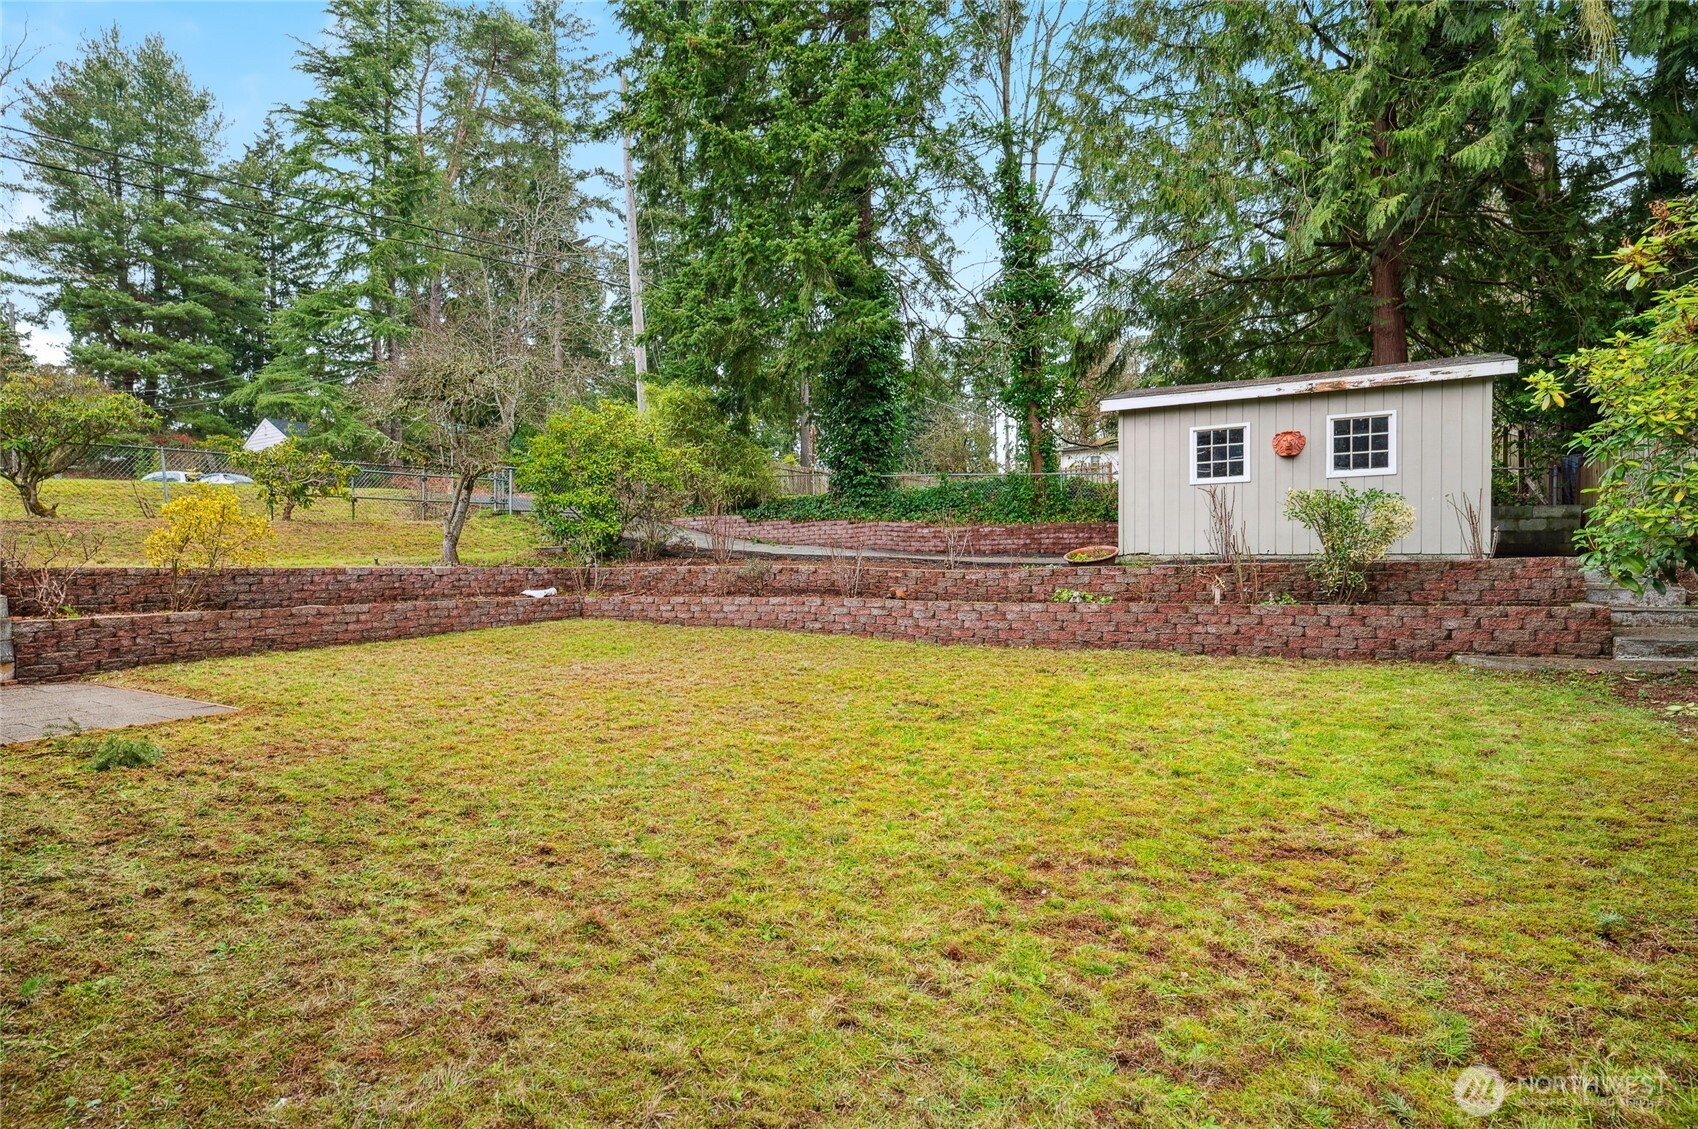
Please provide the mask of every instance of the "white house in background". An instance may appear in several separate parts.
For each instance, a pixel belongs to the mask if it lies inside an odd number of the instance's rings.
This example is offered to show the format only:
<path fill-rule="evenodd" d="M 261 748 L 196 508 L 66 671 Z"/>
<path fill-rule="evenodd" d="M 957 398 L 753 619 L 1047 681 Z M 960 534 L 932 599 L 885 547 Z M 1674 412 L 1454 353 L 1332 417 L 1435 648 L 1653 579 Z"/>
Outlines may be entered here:
<path fill-rule="evenodd" d="M 1115 481 L 1119 476 L 1119 448 L 1116 442 L 1109 441 L 1095 445 L 1077 444 L 1067 444 L 1058 448 L 1058 466 L 1063 473 L 1089 474 L 1105 481 Z"/>
<path fill-rule="evenodd" d="M 1416 510 L 1417 527 L 1391 550 L 1402 556 L 1464 556 L 1470 552 L 1470 537 L 1457 510 L 1471 503 L 1490 543 L 1493 378 L 1517 372 L 1516 358 L 1497 354 L 1237 382 L 1139 388 L 1105 399 L 1100 408 L 1119 417 L 1119 546 L 1122 553 L 1188 557 L 1210 554 L 1210 488 L 1231 506 L 1233 524 L 1242 527 L 1250 551 L 1262 555 L 1308 555 L 1319 548 L 1309 531 L 1283 516 L 1287 491 L 1325 487 L 1378 488 L 1403 495 Z"/>
<path fill-rule="evenodd" d="M 260 451 L 276 445 L 292 437 L 300 437 L 306 434 L 308 426 L 304 423 L 264 417 L 256 426 L 243 443 L 244 449 L 248 451 Z"/>

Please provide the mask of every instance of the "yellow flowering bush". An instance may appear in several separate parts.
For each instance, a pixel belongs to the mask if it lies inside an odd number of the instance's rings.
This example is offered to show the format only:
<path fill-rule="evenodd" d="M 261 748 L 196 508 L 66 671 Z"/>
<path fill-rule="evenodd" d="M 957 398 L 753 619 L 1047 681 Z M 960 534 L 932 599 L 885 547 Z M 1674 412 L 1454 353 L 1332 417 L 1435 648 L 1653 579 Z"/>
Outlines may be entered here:
<path fill-rule="evenodd" d="M 171 569 L 175 584 L 175 606 L 180 609 L 194 606 L 207 577 L 224 567 L 256 566 L 265 563 L 267 546 L 273 536 L 269 520 L 265 516 L 245 514 L 234 491 L 218 487 L 191 488 L 161 508 L 161 516 L 167 523 L 149 535 L 143 547 L 152 566 Z M 196 575 L 193 584 L 184 589 L 184 576 L 192 572 Z"/>

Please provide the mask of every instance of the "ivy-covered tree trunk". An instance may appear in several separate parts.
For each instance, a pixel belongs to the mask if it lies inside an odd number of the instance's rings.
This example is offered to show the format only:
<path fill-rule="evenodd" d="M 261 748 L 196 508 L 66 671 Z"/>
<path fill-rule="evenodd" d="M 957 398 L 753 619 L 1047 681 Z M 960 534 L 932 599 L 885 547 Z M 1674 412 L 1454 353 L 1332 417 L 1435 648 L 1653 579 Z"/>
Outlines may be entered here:
<path fill-rule="evenodd" d="M 839 316 L 854 325 L 855 332 L 842 334 L 826 358 L 818 383 L 819 446 L 827 466 L 831 469 L 830 491 L 850 499 L 869 499 L 887 486 L 884 476 L 896 470 L 894 463 L 903 428 L 904 376 L 901 329 L 894 295 L 881 271 L 871 266 L 858 278 L 840 283 Z"/>
<path fill-rule="evenodd" d="M 1045 218 L 1037 201 L 1035 186 L 1025 178 L 1010 128 L 1006 130 L 1005 148 L 997 169 L 999 188 L 997 199 L 1002 273 L 991 293 L 1009 349 L 1010 368 L 1003 389 L 1003 405 L 1021 425 L 1021 449 L 1031 474 L 1037 475 L 1057 469 L 1056 445 L 1049 418 L 1059 407 L 1059 380 L 1051 356 L 1057 341 L 1057 318 L 1067 313 L 1066 292 L 1058 271 L 1049 258 L 1050 242 Z"/>
<path fill-rule="evenodd" d="M 836 278 L 835 295 L 827 302 L 833 322 L 833 341 L 821 374 L 819 418 L 832 492 L 848 498 L 869 498 L 888 485 L 884 475 L 892 473 L 903 430 L 904 372 L 901 330 L 896 300 L 889 277 L 876 260 L 874 185 L 883 153 L 864 137 L 844 156 L 855 217 L 854 258 L 849 259 Z M 865 99 L 877 98 L 876 71 L 865 57 L 871 29 L 872 5 L 865 0 L 844 5 L 842 35 L 849 58 L 859 64 L 858 94 Z"/>

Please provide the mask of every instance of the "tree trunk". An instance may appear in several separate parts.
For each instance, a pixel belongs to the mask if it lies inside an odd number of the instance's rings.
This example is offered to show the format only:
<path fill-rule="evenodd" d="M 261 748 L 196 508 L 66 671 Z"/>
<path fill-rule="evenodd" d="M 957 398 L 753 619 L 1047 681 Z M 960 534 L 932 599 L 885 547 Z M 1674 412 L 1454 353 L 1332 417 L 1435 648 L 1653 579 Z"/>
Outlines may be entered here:
<path fill-rule="evenodd" d="M 1394 230 L 1386 235 L 1382 244 L 1376 248 L 1370 270 L 1371 320 L 1371 365 L 1407 363 L 1408 349 L 1402 273 L 1403 236 Z M 1388 139 L 1397 125 L 1389 106 L 1374 122 L 1374 149 L 1379 164 L 1388 165 L 1392 158 Z"/>
<path fill-rule="evenodd" d="M 443 533 L 441 563 L 445 565 L 459 565 L 458 543 L 471 508 L 477 476 L 462 474 L 456 480 L 454 495 L 448 511 L 443 520 Z"/>
<path fill-rule="evenodd" d="M 27 480 L 21 483 L 16 484 L 26 511 L 32 516 L 46 518 L 52 518 L 56 516 L 57 506 L 47 507 L 41 501 L 39 495 L 39 482 L 32 480 Z"/>
<path fill-rule="evenodd" d="M 813 427 L 810 400 L 811 390 L 809 380 L 804 376 L 801 385 L 801 409 L 799 425 L 799 459 L 801 467 L 805 469 L 811 469 L 815 466 L 814 456 Z"/>
<path fill-rule="evenodd" d="M 1388 239 L 1384 248 L 1377 252 L 1371 267 L 1372 318 L 1371 323 L 1372 356 L 1371 365 L 1404 364 L 1409 358 L 1401 264 L 1402 238 L 1394 235 Z"/>
<path fill-rule="evenodd" d="M 1028 401 L 1026 408 L 1026 423 L 1029 449 L 1029 470 L 1032 475 L 1041 476 L 1046 471 L 1044 444 L 1045 437 L 1044 422 L 1040 414 L 1038 405 L 1034 402 Z M 1041 490 L 1044 479 L 1038 478 L 1038 484 Z"/>

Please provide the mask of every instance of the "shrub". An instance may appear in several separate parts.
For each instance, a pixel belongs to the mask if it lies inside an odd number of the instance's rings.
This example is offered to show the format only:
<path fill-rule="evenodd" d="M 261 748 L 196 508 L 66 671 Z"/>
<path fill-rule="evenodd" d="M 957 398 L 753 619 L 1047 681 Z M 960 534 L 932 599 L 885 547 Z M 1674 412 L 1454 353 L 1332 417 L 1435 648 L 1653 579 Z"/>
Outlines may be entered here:
<path fill-rule="evenodd" d="M 291 438 L 260 451 L 232 450 L 230 456 L 233 467 L 254 479 L 261 499 L 273 515 L 281 505 L 281 520 L 290 521 L 295 508 L 308 509 L 316 499 L 346 496 L 354 468 L 339 462 L 327 452 L 305 450 L 295 439 Z"/>
<path fill-rule="evenodd" d="M 98 530 L 85 527 L 32 529 L 22 524 L 19 529 L 0 534 L 0 573 L 8 576 L 20 599 L 16 612 L 52 618 L 75 613 L 66 604 L 67 594 L 75 580 L 92 566 L 103 544 L 103 538 Z"/>
<path fill-rule="evenodd" d="M 652 395 L 652 412 L 666 443 L 691 453 L 701 472 L 692 486 L 693 504 L 706 511 L 738 510 L 763 503 L 775 496 L 777 486 L 769 451 L 748 434 L 736 430 L 727 414 L 714 400 L 708 389 L 690 385 L 675 384 L 658 388 Z"/>
<path fill-rule="evenodd" d="M 535 495 L 534 514 L 537 521 L 574 554 L 591 562 L 617 552 L 622 536 L 631 531 L 647 549 L 664 539 L 667 523 L 678 515 L 701 469 L 689 452 L 667 443 L 654 419 L 639 416 L 628 404 L 606 403 L 593 410 L 579 405 L 551 419 L 531 441 L 517 471 L 516 486 Z"/>
<path fill-rule="evenodd" d="M 1660 592 L 1685 569 L 1698 567 L 1698 336 L 1698 194 L 1653 204 L 1654 224 L 1636 241 L 1619 248 L 1610 283 L 1652 291 L 1646 308 L 1609 341 L 1563 358 L 1566 369 L 1560 376 L 1541 370 L 1528 378 L 1543 409 L 1561 408 L 1571 393 L 1584 393 L 1597 409 L 1599 419 L 1576 437 L 1572 446 L 1601 470 L 1590 495 L 1586 526 L 1575 536 L 1585 568 L 1600 570 L 1637 593 L 1649 582 Z"/>
<path fill-rule="evenodd" d="M 94 745 L 89 767 L 95 771 L 106 771 L 116 768 L 126 769 L 152 766 L 160 760 L 164 753 L 163 748 L 149 739 L 109 735 Z"/>
<path fill-rule="evenodd" d="M 858 500 L 831 495 L 802 496 L 779 499 L 744 512 L 750 520 L 812 520 L 953 521 L 971 524 L 1019 524 L 1057 522 L 1115 522 L 1118 508 L 1116 486 L 1078 478 L 1049 478 L 1041 488 L 1030 475 L 1016 474 L 998 477 L 943 481 L 931 487 L 885 491 L 870 499 Z"/>
<path fill-rule="evenodd" d="M 1289 492 L 1284 515 L 1308 528 L 1321 543 L 1321 551 L 1307 566 L 1308 573 L 1334 598 L 1347 602 L 1366 590 L 1368 568 L 1388 554 L 1390 546 L 1413 530 L 1417 521 L 1414 510 L 1401 495 L 1377 489 L 1358 491 L 1346 486 L 1337 491 L 1322 489 Z"/>
<path fill-rule="evenodd" d="M 143 547 L 152 566 L 171 569 L 174 582 L 174 608 L 193 607 L 208 576 L 226 566 L 247 566 L 264 564 L 266 544 L 272 536 L 270 523 L 265 517 L 245 515 L 234 492 L 228 488 L 200 487 L 190 489 L 162 507 L 161 515 L 168 524 L 148 535 Z M 185 575 L 193 569 L 197 575 L 192 585 L 185 590 Z"/>
<path fill-rule="evenodd" d="M 0 385 L 0 475 L 15 486 L 30 516 L 53 517 L 57 508 L 44 505 L 39 496 L 40 483 L 84 460 L 93 446 L 123 432 L 140 430 L 158 422 L 158 416 L 140 401 L 127 394 L 112 391 L 98 381 L 65 371 L 49 370 L 8 375 Z"/>

